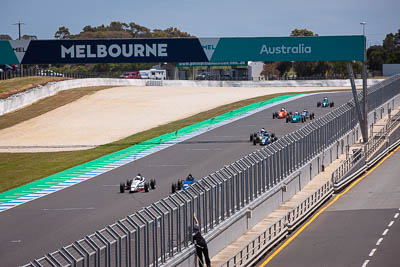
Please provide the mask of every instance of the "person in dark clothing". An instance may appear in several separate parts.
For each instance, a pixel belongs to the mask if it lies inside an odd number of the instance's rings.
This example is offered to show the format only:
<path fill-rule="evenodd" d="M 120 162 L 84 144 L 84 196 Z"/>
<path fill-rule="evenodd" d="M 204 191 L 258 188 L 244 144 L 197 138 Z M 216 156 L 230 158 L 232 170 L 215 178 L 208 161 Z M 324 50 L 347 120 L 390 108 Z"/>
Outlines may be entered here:
<path fill-rule="evenodd" d="M 204 266 L 203 255 L 204 255 L 205 262 L 207 267 L 211 267 L 211 264 L 209 256 L 207 244 L 205 240 L 202 236 L 200 232 L 200 229 L 198 221 L 195 214 L 193 215 L 195 224 L 193 228 L 193 244 L 194 242 L 196 248 L 196 252 L 198 259 L 199 267 L 203 267 Z"/>

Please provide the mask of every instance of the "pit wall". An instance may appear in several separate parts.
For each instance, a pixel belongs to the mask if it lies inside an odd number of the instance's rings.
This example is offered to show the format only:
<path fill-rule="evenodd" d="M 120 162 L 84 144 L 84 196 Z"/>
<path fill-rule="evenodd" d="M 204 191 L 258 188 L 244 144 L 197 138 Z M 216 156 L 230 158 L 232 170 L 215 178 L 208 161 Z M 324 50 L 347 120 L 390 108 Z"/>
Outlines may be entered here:
<path fill-rule="evenodd" d="M 228 245 L 239 238 L 244 233 L 253 227 L 266 216 L 292 197 L 327 166 L 337 159 L 341 154 L 346 153 L 346 147 L 351 146 L 359 141 L 362 137 L 359 124 L 353 130 L 349 131 L 346 135 L 317 155 L 303 166 L 278 184 L 270 191 L 261 196 L 248 206 L 248 208 L 239 212 L 233 217 L 219 226 L 217 231 L 213 231 L 204 236 L 208 243 L 209 253 L 211 258 Z M 400 94 L 394 98 L 388 101 L 368 114 L 369 125 L 380 119 L 388 114 L 388 108 L 392 109 L 400 105 Z M 194 266 L 195 258 L 193 248 L 186 251 L 170 261 L 164 266 L 178 266 L 187 267 Z M 400 136 L 400 130 L 395 133 Z"/>
<path fill-rule="evenodd" d="M 87 79 L 83 79 L 69 80 L 49 83 L 43 86 L 39 86 L 11 96 L 5 99 L 0 99 L 0 116 L 27 106 L 37 101 L 56 94 L 57 92 L 70 89 L 93 86 L 146 86 L 146 80 L 134 79 L 122 79 L 100 78 L 89 78 Z M 194 81 L 172 80 L 164 80 L 157 84 L 165 87 L 172 86 L 203 87 L 350 87 L 350 84 L 348 80 L 320 80 L 298 81 L 261 81 L 257 82 L 251 81 Z M 367 81 L 369 86 L 379 83 L 383 79 L 371 79 Z M 356 80 L 356 84 L 361 88 L 362 80 Z"/>

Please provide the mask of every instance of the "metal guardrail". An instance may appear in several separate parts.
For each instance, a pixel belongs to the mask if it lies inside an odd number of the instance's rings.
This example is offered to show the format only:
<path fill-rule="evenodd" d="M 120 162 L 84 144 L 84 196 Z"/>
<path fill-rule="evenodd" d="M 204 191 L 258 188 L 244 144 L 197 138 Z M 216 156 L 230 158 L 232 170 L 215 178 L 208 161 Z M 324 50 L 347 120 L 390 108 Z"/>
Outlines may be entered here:
<path fill-rule="evenodd" d="M 148 79 L 147 81 L 146 79 L 145 85 L 148 86 L 163 86 L 163 80 L 158 80 Z"/>
<path fill-rule="evenodd" d="M 300 168 L 355 127 L 358 123 L 355 113 L 354 103 L 350 101 L 318 119 L 312 121 L 300 129 L 284 136 L 268 146 L 264 147 L 205 177 L 184 191 L 180 191 L 150 205 L 123 219 L 65 247 L 36 260 L 25 266 L 58 266 L 56 260 L 60 262 L 60 266 L 128 266 L 159 266 L 175 255 L 187 249 L 192 246 L 191 241 L 193 225 L 193 214 L 196 213 L 203 233 L 208 233 L 246 207 L 261 195 L 271 190 L 286 177 Z M 400 75 L 389 79 L 387 86 L 391 88 L 386 96 L 384 92 L 386 87 L 373 88 L 372 92 L 382 99 L 389 99 L 400 92 L 400 86 L 393 89 L 392 83 L 400 84 Z M 376 100 L 372 105 L 379 104 Z"/>
<path fill-rule="evenodd" d="M 357 164 L 362 157 L 364 157 L 368 160 L 376 151 L 386 140 L 387 134 L 395 127 L 400 123 L 400 111 L 396 113 L 396 114 L 392 116 L 389 109 L 389 115 L 388 122 L 376 133 L 374 133 L 374 138 L 371 138 L 364 146 L 364 152 L 361 148 L 354 153 L 349 155 L 347 159 L 341 163 L 341 164 L 332 174 L 332 180 L 335 182 L 340 182 L 343 177 Z"/>
<path fill-rule="evenodd" d="M 237 253 L 230 258 L 223 264 L 220 266 L 232 267 L 239 266 L 243 266 L 247 265 L 253 261 L 253 256 L 257 255 L 271 247 L 285 235 L 286 235 L 288 231 L 287 224 L 287 216 L 285 215 L 276 221 L 269 227 L 263 232 L 251 241 Z"/>
<path fill-rule="evenodd" d="M 262 256 L 263 253 L 274 246 L 278 242 L 284 238 L 295 226 L 303 220 L 305 215 L 311 212 L 319 206 L 318 204 L 322 204 L 325 199 L 330 196 L 333 191 L 333 185 L 332 181 L 328 181 L 311 195 L 304 200 L 297 206 L 291 210 L 286 214 L 276 221 L 263 232 L 256 237 L 235 254 L 222 264 L 220 267 L 225 267 L 248 266 L 256 261 L 258 257 L 256 256 Z"/>

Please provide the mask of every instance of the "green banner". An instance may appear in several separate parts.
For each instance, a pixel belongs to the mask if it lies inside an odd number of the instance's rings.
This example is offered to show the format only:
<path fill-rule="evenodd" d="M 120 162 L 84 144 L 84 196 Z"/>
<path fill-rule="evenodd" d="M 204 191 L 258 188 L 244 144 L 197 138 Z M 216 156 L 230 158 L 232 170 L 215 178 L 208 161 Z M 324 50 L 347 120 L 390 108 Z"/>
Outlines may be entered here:
<path fill-rule="evenodd" d="M 239 61 L 339 61 L 364 61 L 365 36 L 317 36 L 315 37 L 265 37 L 243 38 L 200 38 L 200 41 L 210 62 Z"/>

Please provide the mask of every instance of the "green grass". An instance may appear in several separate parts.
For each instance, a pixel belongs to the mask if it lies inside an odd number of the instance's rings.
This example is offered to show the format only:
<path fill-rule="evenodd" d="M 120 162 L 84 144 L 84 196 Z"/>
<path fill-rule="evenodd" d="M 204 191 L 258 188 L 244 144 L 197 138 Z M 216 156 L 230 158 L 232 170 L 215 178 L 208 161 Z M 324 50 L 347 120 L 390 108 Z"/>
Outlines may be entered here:
<path fill-rule="evenodd" d="M 293 92 L 289 93 L 275 94 L 253 98 L 221 106 L 208 111 L 202 112 L 196 115 L 180 120 L 156 127 L 152 129 L 138 133 L 118 141 L 88 150 L 65 152 L 22 153 L 0 153 L 0 193 L 39 179 L 84 163 L 100 157 L 126 148 L 152 138 L 171 132 L 173 132 L 182 128 L 217 116 L 248 105 L 284 95 L 296 93 L 307 93 L 305 92 Z M 31 112 L 25 116 L 34 116 Z M 337 90 L 340 91 L 349 91 L 347 90 Z"/>
<path fill-rule="evenodd" d="M 49 82 L 64 80 L 66 80 L 66 78 L 60 77 L 56 77 L 36 76 L 31 76 L 27 77 L 16 78 L 5 80 L 0 81 L 0 98 L 4 98 L 16 93 L 27 90 L 27 89 L 35 87 L 39 85 L 43 85 Z"/>

